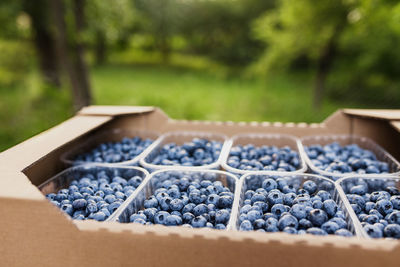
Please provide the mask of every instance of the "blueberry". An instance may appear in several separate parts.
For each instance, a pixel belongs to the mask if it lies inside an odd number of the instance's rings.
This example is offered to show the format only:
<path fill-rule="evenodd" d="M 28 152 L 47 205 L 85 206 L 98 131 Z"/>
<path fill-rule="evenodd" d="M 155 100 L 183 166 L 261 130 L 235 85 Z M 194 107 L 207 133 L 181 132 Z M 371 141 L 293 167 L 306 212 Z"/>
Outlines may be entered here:
<path fill-rule="evenodd" d="M 221 196 L 218 201 L 218 208 L 224 209 L 225 208 L 231 208 L 231 207 L 233 203 L 233 197 L 224 195 L 225 196 Z"/>
<path fill-rule="evenodd" d="M 144 201 L 144 208 L 157 208 L 159 203 L 158 204 L 158 200 L 153 196 L 150 197 L 150 198 Z"/>
<path fill-rule="evenodd" d="M 279 231 L 278 226 L 278 220 L 276 218 L 270 217 L 265 220 L 265 230 L 268 232 L 275 232 Z"/>
<path fill-rule="evenodd" d="M 202 216 L 199 216 L 195 217 L 192 221 L 191 225 L 195 228 L 199 228 L 204 227 L 206 226 L 207 220 Z"/>
<path fill-rule="evenodd" d="M 285 205 L 289 205 L 289 206 L 293 205 L 293 202 L 296 197 L 296 194 L 294 193 L 286 193 L 283 197 L 283 202 Z"/>
<path fill-rule="evenodd" d="M 146 219 L 152 221 L 150 222 L 154 222 L 154 218 L 157 213 L 157 209 L 155 208 L 146 208 L 143 213 L 146 217 Z"/>
<path fill-rule="evenodd" d="M 226 228 L 227 227 L 223 224 L 216 224 L 215 227 L 215 229 L 221 230 L 225 230 Z"/>
<path fill-rule="evenodd" d="M 254 222 L 256 220 L 261 218 L 262 217 L 262 213 L 260 211 L 256 210 L 252 210 L 247 213 L 247 217 L 250 222 Z"/>
<path fill-rule="evenodd" d="M 162 210 L 167 211 L 171 210 L 170 209 L 170 204 L 172 200 L 170 197 L 164 197 L 159 200 L 159 204 Z"/>
<path fill-rule="evenodd" d="M 336 203 L 331 199 L 330 199 L 323 201 L 323 209 L 327 214 L 328 216 L 333 217 L 336 213 L 338 209 L 338 207 Z"/>
<path fill-rule="evenodd" d="M 334 234 L 338 229 L 339 231 L 340 227 L 335 222 L 329 221 L 327 222 L 326 222 L 321 225 L 321 229 L 328 233 L 329 234 Z"/>
<path fill-rule="evenodd" d="M 94 213 L 93 218 L 95 220 L 100 221 L 104 221 L 106 219 L 106 215 L 101 211 Z"/>
<path fill-rule="evenodd" d="M 193 213 L 195 216 L 199 216 L 204 214 L 208 212 L 208 209 L 206 205 L 204 204 L 200 204 L 196 206 L 193 209 Z"/>
<path fill-rule="evenodd" d="M 183 202 L 182 201 L 182 200 L 176 198 L 172 200 L 171 201 L 169 205 L 171 209 L 171 210 L 176 211 L 181 211 L 184 206 Z"/>
<path fill-rule="evenodd" d="M 277 182 L 275 180 L 268 178 L 270 179 L 265 179 L 262 183 L 262 188 L 263 188 L 267 191 L 271 191 L 272 189 L 276 189 L 278 186 Z"/>
<path fill-rule="evenodd" d="M 354 186 L 350 189 L 350 193 L 352 194 L 361 195 L 365 195 L 363 194 L 367 193 L 366 188 L 364 185 L 356 185 L 358 186 Z"/>
<path fill-rule="evenodd" d="M 108 209 L 111 214 L 117 210 L 121 204 L 121 202 L 115 202 L 111 203 L 108 207 Z"/>
<path fill-rule="evenodd" d="M 258 219 L 256 220 L 255 220 L 253 224 L 254 226 L 254 228 L 255 230 L 260 229 L 264 229 L 265 227 L 265 221 L 262 219 Z"/>
<path fill-rule="evenodd" d="M 396 224 L 400 225 L 400 211 L 392 211 L 394 212 L 390 213 L 387 219 L 388 223 L 391 224 Z"/>
<path fill-rule="evenodd" d="M 168 212 L 164 211 L 160 211 L 158 212 L 157 212 L 154 218 L 154 223 L 159 224 L 167 225 L 166 224 L 166 220 L 169 215 L 170 217 L 170 214 Z M 132 219 L 132 216 L 131 217 Z"/>
<path fill-rule="evenodd" d="M 249 231 L 254 230 L 253 226 L 251 222 L 247 220 L 243 221 L 240 225 L 239 229 L 242 231 Z"/>
<path fill-rule="evenodd" d="M 385 237 L 387 237 L 399 239 L 400 237 L 400 225 L 396 224 L 388 224 L 384 229 L 384 233 Z"/>
<path fill-rule="evenodd" d="M 310 195 L 315 193 L 317 189 L 317 187 L 316 183 L 310 180 L 304 182 L 303 187 Z"/>
<path fill-rule="evenodd" d="M 340 228 L 347 228 L 347 223 L 344 219 L 336 217 L 333 218 L 328 221 L 336 223 L 339 227 Z"/>
<path fill-rule="evenodd" d="M 280 215 L 287 211 L 286 207 L 282 204 L 276 204 L 272 206 L 271 211 L 272 213 L 278 217 L 282 216 Z"/>
<path fill-rule="evenodd" d="M 195 203 L 193 204 L 198 204 L 202 203 L 202 198 L 201 194 L 199 190 L 195 190 L 197 191 L 193 191 L 189 193 L 189 198 L 190 202 Z"/>
<path fill-rule="evenodd" d="M 312 223 L 309 220 L 305 219 L 300 219 L 299 222 L 299 226 L 298 224 L 299 229 L 307 229 L 313 227 Z"/>
<path fill-rule="evenodd" d="M 335 235 L 346 237 L 350 237 L 354 235 L 349 231 L 350 230 L 345 229 L 338 229 L 335 233 Z"/>
<path fill-rule="evenodd" d="M 72 204 L 73 208 L 78 210 L 81 209 L 85 209 L 87 204 L 87 201 L 84 199 L 78 199 L 74 200 Z"/>
<path fill-rule="evenodd" d="M 291 234 L 296 234 L 299 232 L 295 229 L 297 228 L 290 227 L 286 227 L 283 229 L 283 233 L 284 232 Z"/>
<path fill-rule="evenodd" d="M 386 187 L 385 191 L 392 195 L 392 196 L 395 195 L 400 195 L 400 190 L 395 187 L 391 186 L 387 186 L 389 187 Z"/>
<path fill-rule="evenodd" d="M 262 213 L 264 213 L 268 212 L 269 208 L 268 203 L 259 201 L 257 203 L 256 201 L 253 205 L 253 208 L 258 208 L 260 209 Z"/>
<path fill-rule="evenodd" d="M 294 205 L 293 205 L 289 212 L 299 220 L 306 218 L 307 213 L 306 212 L 306 206 L 301 204 L 296 204 Z"/>
<path fill-rule="evenodd" d="M 181 217 L 180 217 L 176 215 L 171 215 L 167 216 L 167 217 L 165 221 L 165 225 L 170 226 L 175 226 L 180 225 L 182 224 L 182 220 Z"/>
<path fill-rule="evenodd" d="M 362 221 L 367 223 L 370 224 L 374 224 L 378 222 L 379 222 L 380 219 L 379 218 L 377 215 L 369 215 L 365 216 L 362 220 Z"/>
<path fill-rule="evenodd" d="M 307 219 L 315 226 L 317 226 L 319 227 L 328 220 L 328 216 L 327 216 L 326 212 L 320 209 L 312 209 L 309 214 Z"/>
<path fill-rule="evenodd" d="M 368 225 L 364 226 L 364 229 L 370 237 L 375 238 L 381 238 L 383 237 L 383 233 L 381 229 L 378 227 L 374 225 L 366 224 Z"/>
<path fill-rule="evenodd" d="M 96 213 L 98 210 L 97 204 L 95 203 L 89 203 L 88 205 L 87 203 L 86 209 L 87 213 Z"/>
<path fill-rule="evenodd" d="M 322 209 L 323 207 L 323 202 L 319 200 L 316 200 L 312 202 L 312 205 L 314 209 Z"/>
<path fill-rule="evenodd" d="M 223 210 L 219 210 L 216 212 L 215 219 L 216 224 L 226 224 L 229 220 L 230 216 L 230 212 L 228 210 L 222 209 Z"/>
<path fill-rule="evenodd" d="M 384 216 L 392 212 L 393 211 L 393 207 L 392 202 L 386 199 L 382 199 L 378 201 L 377 200 L 375 207 L 376 211 L 377 210 Z"/>
<path fill-rule="evenodd" d="M 267 199 L 267 200 L 270 206 L 272 206 L 276 204 L 283 204 L 283 194 L 279 192 L 276 192 L 272 191 L 268 194 Z"/>
<path fill-rule="evenodd" d="M 327 232 L 322 229 L 315 227 L 311 227 L 312 228 L 308 228 L 306 231 L 306 233 L 314 235 L 327 235 Z"/>
<path fill-rule="evenodd" d="M 371 211 L 370 209 L 369 215 L 374 215 L 378 216 L 379 219 L 383 219 L 384 218 L 382 214 L 378 211 L 376 209 L 372 209 Z"/>
<path fill-rule="evenodd" d="M 319 192 L 318 190 L 317 196 L 319 196 L 320 197 L 322 202 L 326 200 L 331 199 L 331 197 L 330 193 L 324 190 L 320 190 Z"/>
<path fill-rule="evenodd" d="M 297 228 L 298 226 L 298 221 L 294 216 L 290 215 L 285 215 L 281 217 L 278 222 L 278 227 L 281 231 L 286 227 L 292 227 Z"/>
<path fill-rule="evenodd" d="M 69 204 L 64 204 L 60 206 L 61 210 L 71 216 L 73 215 L 74 210 L 73 205 Z"/>
<path fill-rule="evenodd" d="M 390 199 L 391 202 L 394 209 L 399 210 L 400 210 L 400 195 L 394 195 L 396 196 L 392 196 Z"/>
<path fill-rule="evenodd" d="M 108 195 L 103 199 L 109 204 L 110 204 L 116 201 L 116 197 L 113 195 Z"/>
<path fill-rule="evenodd" d="M 185 205 L 182 210 L 182 213 L 191 212 L 192 212 L 194 208 L 194 207 L 197 205 L 193 203 L 189 203 Z"/>
<path fill-rule="evenodd" d="M 186 223 L 190 224 L 195 217 L 192 213 L 188 212 L 187 212 L 183 214 L 182 219 L 184 223 Z"/>

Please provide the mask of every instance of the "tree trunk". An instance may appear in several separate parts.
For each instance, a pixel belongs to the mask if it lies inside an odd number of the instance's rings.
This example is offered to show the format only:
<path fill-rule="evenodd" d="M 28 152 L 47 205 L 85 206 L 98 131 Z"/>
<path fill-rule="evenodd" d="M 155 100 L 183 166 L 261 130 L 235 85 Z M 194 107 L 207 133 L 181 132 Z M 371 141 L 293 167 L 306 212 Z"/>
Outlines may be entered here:
<path fill-rule="evenodd" d="M 50 13 L 50 9 L 48 0 L 41 0 L 33 1 L 25 0 L 23 3 L 23 8 L 30 17 L 32 22 L 33 34 L 33 42 L 38 56 L 40 68 L 45 81 L 47 83 L 53 86 L 60 87 L 60 75 L 59 64 L 57 57 L 55 41 L 49 25 L 50 22 L 48 16 Z"/>
<path fill-rule="evenodd" d="M 314 90 L 313 108 L 317 110 L 321 108 L 326 85 L 326 80 L 331 69 L 335 58 L 337 50 L 337 46 L 336 42 L 342 27 L 338 27 L 335 32 L 330 39 L 321 54 L 317 62 L 317 68 L 315 81 Z"/>
<path fill-rule="evenodd" d="M 84 43 L 82 41 L 81 35 L 86 25 L 85 20 L 85 8 L 86 0 L 74 0 L 74 10 L 75 24 L 76 30 L 78 37 L 75 43 L 75 55 L 74 59 L 75 63 L 75 68 L 77 72 L 80 83 L 81 89 L 81 93 L 85 101 L 86 105 L 88 105 L 92 102 L 91 95 L 91 88 L 89 79 L 88 70 L 86 63 L 84 59 L 85 51 Z"/>
<path fill-rule="evenodd" d="M 106 62 L 107 56 L 107 51 L 106 40 L 104 32 L 102 30 L 98 30 L 96 33 L 96 39 L 95 52 L 96 64 L 98 65 L 102 65 Z"/>
<path fill-rule="evenodd" d="M 61 64 L 68 74 L 71 85 L 74 107 L 77 110 L 91 103 L 91 97 L 89 79 L 88 81 L 86 65 L 83 59 L 84 48 L 82 44 L 80 44 L 80 31 L 83 26 L 83 10 L 76 10 L 80 8 L 82 3 L 76 3 L 84 1 L 75 0 L 74 4 L 74 15 L 77 38 L 70 42 L 68 42 L 67 33 L 67 27 L 65 19 L 65 8 L 63 0 L 52 0 L 51 3 L 56 35 L 57 51 Z"/>

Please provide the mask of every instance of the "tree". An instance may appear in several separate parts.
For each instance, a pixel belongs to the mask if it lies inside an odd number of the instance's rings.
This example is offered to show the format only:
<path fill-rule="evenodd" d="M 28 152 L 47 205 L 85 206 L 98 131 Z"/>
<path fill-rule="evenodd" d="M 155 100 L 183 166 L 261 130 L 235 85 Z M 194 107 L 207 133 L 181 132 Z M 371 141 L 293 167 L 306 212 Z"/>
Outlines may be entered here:
<path fill-rule="evenodd" d="M 96 0 L 91 0 L 87 2 L 87 27 L 85 31 L 88 41 L 92 44 L 97 65 L 104 64 L 107 60 L 108 48 L 117 42 L 122 38 L 126 38 L 129 32 L 135 23 L 135 19 L 136 15 L 131 0 L 114 0 L 111 5 L 108 1 Z"/>
<path fill-rule="evenodd" d="M 38 55 L 39 63 L 45 82 L 57 87 L 60 87 L 60 82 L 59 63 L 57 59 L 55 43 L 54 37 L 51 31 L 50 24 L 50 9 L 48 0 L 36 0 L 38 1 L 23 0 L 22 9 L 30 16 L 33 34 L 33 42 Z"/>
<path fill-rule="evenodd" d="M 139 26 L 142 32 L 150 33 L 153 36 L 156 49 L 161 52 L 162 59 L 164 63 L 168 63 L 171 50 L 171 37 L 177 33 L 177 26 L 181 17 L 180 12 L 181 10 L 177 0 L 134 0 L 136 9 L 138 10 L 138 14 L 141 22 Z"/>
<path fill-rule="evenodd" d="M 286 68 L 297 59 L 304 55 L 315 67 L 314 107 L 319 109 L 326 86 L 326 81 L 337 55 L 338 42 L 348 24 L 347 19 L 347 15 L 353 5 L 351 1 L 347 1 L 327 0 L 323 1 L 305 0 L 280 0 L 276 9 L 270 11 L 256 22 L 255 27 L 256 34 L 260 39 L 265 41 L 268 47 L 264 55 L 261 60 L 261 66 L 269 71 L 273 68 L 280 67 Z"/>
<path fill-rule="evenodd" d="M 66 71 L 69 77 L 71 85 L 74 105 L 75 109 L 77 110 L 91 103 L 91 92 L 87 67 L 84 58 L 84 53 L 85 49 L 83 43 L 82 32 L 85 26 L 85 0 L 75 0 L 72 2 L 72 6 L 67 6 L 63 0 L 52 0 L 51 3 L 55 28 L 55 37 L 58 55 L 62 66 Z M 68 26 L 66 16 L 66 7 L 72 8 L 71 9 L 72 18 Z M 68 35 L 68 30 L 74 31 L 74 35 Z M 67 28 L 70 26 L 71 29 Z"/>

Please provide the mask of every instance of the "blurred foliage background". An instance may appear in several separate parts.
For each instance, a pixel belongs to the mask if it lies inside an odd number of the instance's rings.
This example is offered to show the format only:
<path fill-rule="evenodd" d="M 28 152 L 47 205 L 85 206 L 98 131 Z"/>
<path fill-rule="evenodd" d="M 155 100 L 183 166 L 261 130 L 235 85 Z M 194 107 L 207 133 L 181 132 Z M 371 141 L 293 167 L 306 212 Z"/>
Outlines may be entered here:
<path fill-rule="evenodd" d="M 5 149 L 72 116 L 76 110 L 87 104 L 157 105 L 173 118 L 245 121 L 270 121 L 319 122 L 338 108 L 347 107 L 368 108 L 400 108 L 400 2 L 393 0 L 135 0 L 103 1 L 99 0 L 2 0 L 0 7 L 0 151 Z"/>

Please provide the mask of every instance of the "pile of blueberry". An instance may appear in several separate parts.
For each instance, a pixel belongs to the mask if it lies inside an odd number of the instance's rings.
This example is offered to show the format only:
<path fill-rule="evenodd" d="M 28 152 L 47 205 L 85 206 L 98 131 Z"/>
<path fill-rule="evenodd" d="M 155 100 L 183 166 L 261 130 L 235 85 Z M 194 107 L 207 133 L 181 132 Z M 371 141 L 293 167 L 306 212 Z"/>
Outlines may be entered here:
<path fill-rule="evenodd" d="M 370 181 L 359 180 L 357 184 L 350 187 L 346 195 L 353 209 L 357 215 L 364 229 L 370 237 L 377 238 L 386 237 L 400 239 L 400 191 L 392 185 L 375 186 L 382 183 L 382 181 Z"/>
<path fill-rule="evenodd" d="M 59 190 L 56 194 L 54 193 L 47 194 L 46 197 L 48 199 L 55 205 L 74 219 L 79 220 L 93 219 L 99 221 L 103 221 L 109 217 L 140 184 L 143 179 L 139 176 L 132 176 L 131 178 L 125 179 L 118 175 L 119 174 L 111 175 L 107 174 L 106 171 L 101 171 L 94 173 L 80 174 L 76 179 L 71 182 L 68 188 Z"/>
<path fill-rule="evenodd" d="M 144 209 L 138 211 L 130 216 L 130 222 L 144 224 L 148 225 L 153 224 L 158 224 L 168 226 L 176 226 L 180 225 L 191 228 L 196 228 L 207 227 L 217 229 L 225 229 L 229 220 L 234 197 L 229 188 L 223 185 L 221 181 L 216 180 L 216 174 L 211 173 L 182 175 L 177 173 L 161 173 L 162 177 L 153 177 L 161 180 L 155 187 L 154 194 L 144 201 Z"/>
<path fill-rule="evenodd" d="M 237 169 L 251 171 L 294 171 L 300 168 L 300 161 L 298 152 L 294 151 L 290 147 L 286 146 L 281 148 L 274 146 L 267 146 L 255 147 L 253 144 L 243 145 L 238 145 L 231 148 L 227 164 L 232 167 Z"/>
<path fill-rule="evenodd" d="M 370 150 L 360 148 L 357 144 L 342 146 L 338 142 L 334 142 L 325 146 L 317 145 L 311 145 L 304 148 L 307 154 L 314 166 L 325 171 L 338 174 L 354 172 L 360 174 L 373 174 L 388 173 L 389 171 L 388 163 L 377 160 L 376 155 Z"/>
<path fill-rule="evenodd" d="M 124 137 L 121 142 L 112 142 L 102 143 L 92 150 L 90 152 L 78 155 L 74 160 L 74 162 L 79 163 L 85 162 L 108 163 L 116 163 L 121 162 L 128 161 L 133 159 L 144 151 L 147 147 L 153 143 L 153 140 L 149 139 L 144 139 L 137 137 L 130 138 Z"/>
<path fill-rule="evenodd" d="M 335 185 L 326 181 L 322 182 L 317 185 L 313 180 L 306 180 L 302 187 L 298 180 L 287 177 L 283 177 L 276 179 L 272 177 L 253 176 L 247 182 L 249 190 L 245 192 L 243 205 L 240 209 L 239 223 L 241 231 L 249 231 L 254 230 L 262 232 L 276 232 L 280 231 L 292 234 L 307 234 L 321 235 L 334 234 L 342 236 L 351 236 L 354 234 L 347 230 L 348 226 L 343 212 L 333 199 L 330 193 Z"/>
<path fill-rule="evenodd" d="M 222 142 L 214 141 L 210 141 L 206 139 L 194 138 L 191 142 L 187 142 L 180 146 L 174 143 L 165 144 L 151 162 L 152 164 L 159 165 L 171 165 L 194 166 L 199 166 L 211 164 L 217 161 L 221 151 L 223 144 Z"/>

